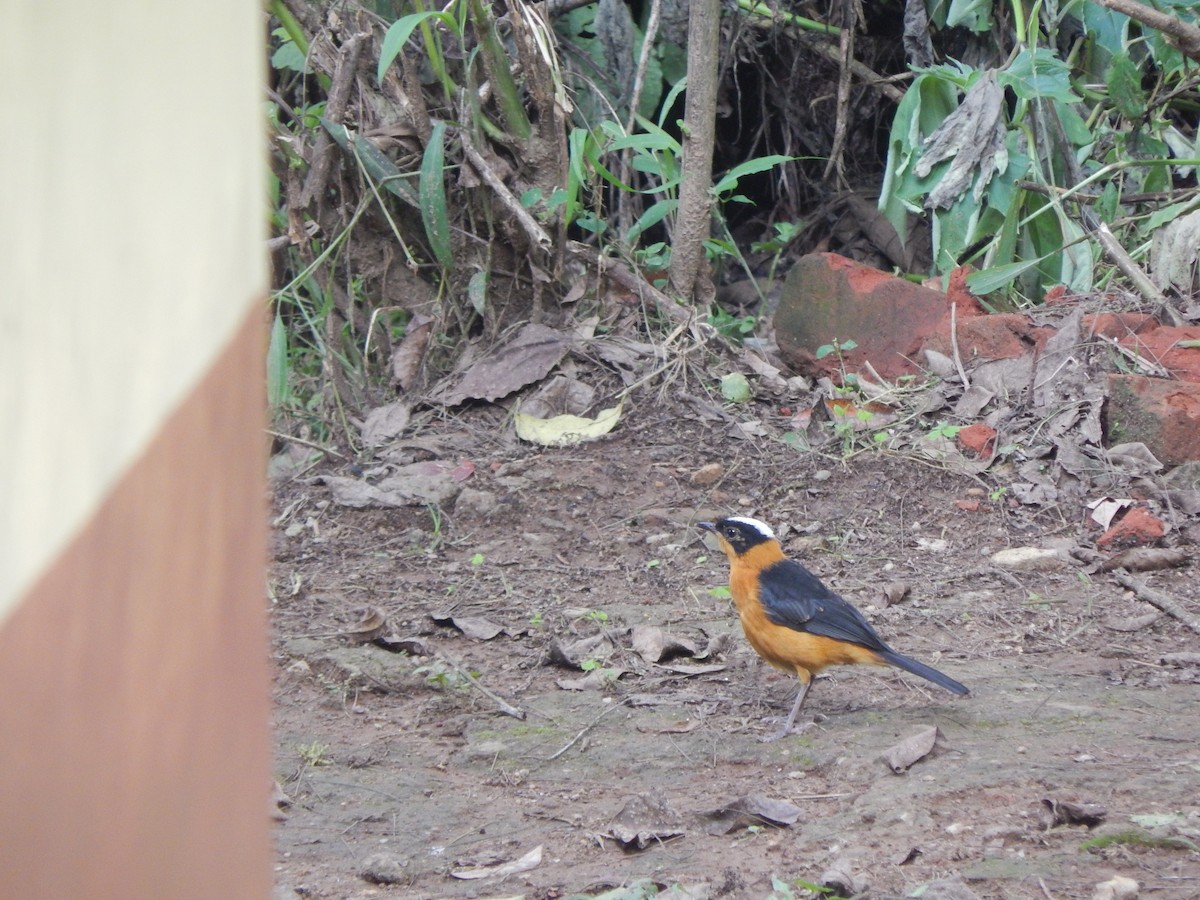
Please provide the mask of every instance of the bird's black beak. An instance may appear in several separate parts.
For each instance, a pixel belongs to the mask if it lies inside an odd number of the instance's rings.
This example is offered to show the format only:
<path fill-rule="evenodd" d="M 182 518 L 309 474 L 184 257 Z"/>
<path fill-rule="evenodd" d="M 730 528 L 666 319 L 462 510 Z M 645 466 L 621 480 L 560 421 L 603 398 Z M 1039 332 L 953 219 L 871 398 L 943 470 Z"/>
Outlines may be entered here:
<path fill-rule="evenodd" d="M 697 525 L 700 528 L 707 531 L 714 532 L 716 531 L 716 527 L 714 523 L 710 522 L 698 522 Z"/>

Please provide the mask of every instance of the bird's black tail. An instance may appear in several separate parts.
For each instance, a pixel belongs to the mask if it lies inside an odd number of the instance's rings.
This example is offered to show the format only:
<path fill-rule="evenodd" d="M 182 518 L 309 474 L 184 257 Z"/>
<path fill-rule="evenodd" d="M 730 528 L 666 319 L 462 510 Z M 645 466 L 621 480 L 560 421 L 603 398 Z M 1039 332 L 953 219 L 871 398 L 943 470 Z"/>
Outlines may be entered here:
<path fill-rule="evenodd" d="M 889 650 L 878 654 L 884 661 L 891 665 L 923 678 L 947 690 L 959 695 L 969 695 L 969 689 L 957 681 L 929 666 Z"/>

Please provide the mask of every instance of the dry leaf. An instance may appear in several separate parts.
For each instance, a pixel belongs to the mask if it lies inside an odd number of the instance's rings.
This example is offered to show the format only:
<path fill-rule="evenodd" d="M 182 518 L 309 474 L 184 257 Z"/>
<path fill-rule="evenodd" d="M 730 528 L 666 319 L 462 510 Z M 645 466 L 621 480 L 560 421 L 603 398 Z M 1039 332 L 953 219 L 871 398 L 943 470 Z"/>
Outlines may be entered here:
<path fill-rule="evenodd" d="M 658 662 L 678 656 L 692 657 L 698 652 L 698 648 L 694 642 L 665 633 L 662 629 L 656 626 L 638 625 L 631 628 L 631 640 L 633 649 L 647 662 Z"/>
<path fill-rule="evenodd" d="M 706 830 L 709 835 L 727 834 L 735 829 L 764 824 L 789 826 L 798 821 L 802 811 L 800 807 L 785 800 L 769 798 L 762 795 L 748 795 L 739 798 L 726 805 L 706 814 L 712 822 Z"/>
<path fill-rule="evenodd" d="M 415 382 L 425 355 L 429 340 L 432 333 L 433 319 L 417 313 L 408 323 L 403 340 L 393 353 L 392 360 L 393 381 L 404 390 L 409 390 Z"/>
<path fill-rule="evenodd" d="M 368 607 L 359 611 L 360 615 L 359 621 L 349 628 L 341 632 L 342 636 L 361 641 L 372 641 L 379 637 L 386 626 L 386 617 L 382 610 L 377 607 Z"/>
<path fill-rule="evenodd" d="M 459 630 L 466 636 L 474 640 L 485 641 L 490 640 L 502 633 L 508 633 L 505 628 L 483 617 L 455 616 L 444 613 L 433 613 L 429 616 L 440 625 L 451 625 Z"/>
<path fill-rule="evenodd" d="M 571 344 L 570 336 L 544 325 L 531 323 L 524 326 L 514 339 L 475 362 L 454 385 L 437 390 L 431 396 L 432 400 L 451 407 L 467 400 L 479 400 L 494 401 L 543 378 L 553 370 L 567 353 Z"/>
<path fill-rule="evenodd" d="M 901 774 L 918 761 L 931 754 L 943 740 L 940 731 L 936 726 L 929 726 L 903 740 L 885 751 L 881 756 L 883 760 L 895 774 Z"/>
<path fill-rule="evenodd" d="M 613 838 L 627 848 L 643 849 L 651 843 L 661 842 L 685 834 L 681 817 L 660 797 L 639 795 L 630 798 L 609 824 L 609 832 Z"/>
<path fill-rule="evenodd" d="M 398 401 L 372 409 L 367 415 L 361 429 L 362 438 L 367 447 L 374 448 L 385 442 L 402 434 L 411 419 L 411 405 L 405 401 Z"/>
<path fill-rule="evenodd" d="M 543 846 L 539 845 L 532 850 L 516 860 L 489 866 L 471 866 L 451 871 L 451 877 L 464 880 L 494 877 L 504 877 L 531 870 L 541 864 L 543 852 Z"/>

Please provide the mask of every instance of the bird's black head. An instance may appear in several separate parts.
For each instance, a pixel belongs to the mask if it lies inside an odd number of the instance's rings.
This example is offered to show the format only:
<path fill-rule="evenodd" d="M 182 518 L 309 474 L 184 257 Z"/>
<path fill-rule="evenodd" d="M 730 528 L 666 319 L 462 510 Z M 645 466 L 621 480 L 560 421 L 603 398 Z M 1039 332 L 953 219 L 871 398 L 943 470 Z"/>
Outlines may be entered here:
<path fill-rule="evenodd" d="M 756 519 L 738 516 L 723 518 L 715 522 L 700 522 L 699 527 L 712 532 L 716 535 L 727 553 L 731 550 L 738 556 L 763 543 L 776 540 L 774 532 L 768 525 Z"/>

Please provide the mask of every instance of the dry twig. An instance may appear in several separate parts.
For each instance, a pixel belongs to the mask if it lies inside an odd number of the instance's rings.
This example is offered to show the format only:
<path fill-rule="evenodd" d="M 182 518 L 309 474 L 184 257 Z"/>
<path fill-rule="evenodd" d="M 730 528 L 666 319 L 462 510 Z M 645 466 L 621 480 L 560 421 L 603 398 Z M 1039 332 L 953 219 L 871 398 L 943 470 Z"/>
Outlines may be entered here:
<path fill-rule="evenodd" d="M 1139 598 L 1149 603 L 1178 620 L 1195 633 L 1200 634 L 1200 622 L 1192 616 L 1172 598 L 1145 585 L 1145 583 L 1122 571 L 1114 572 L 1114 577 L 1118 583 L 1130 590 Z"/>

